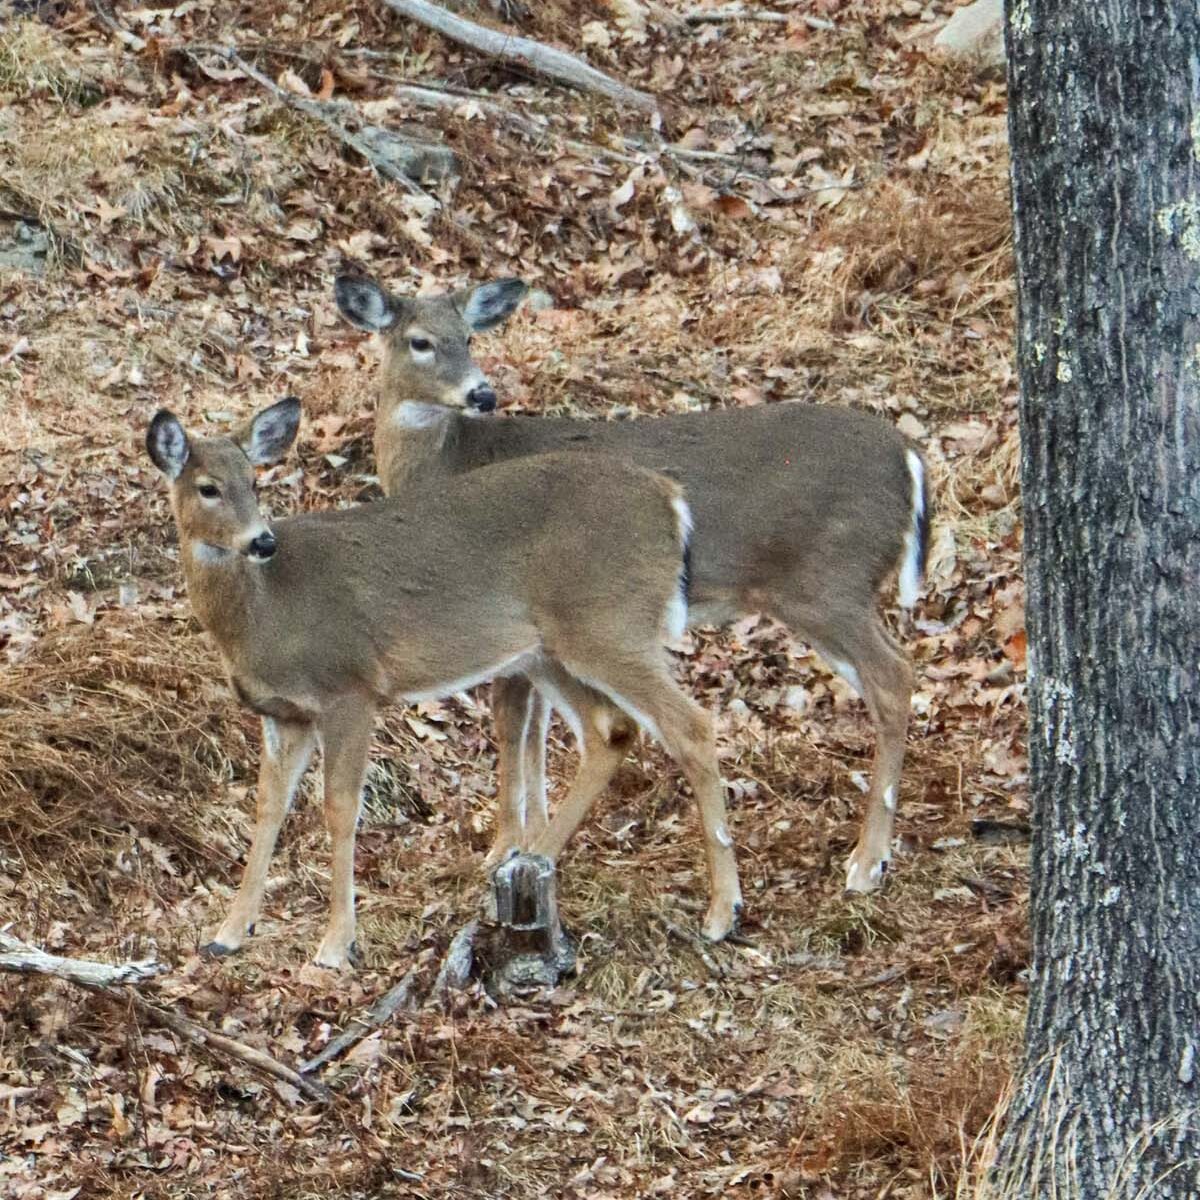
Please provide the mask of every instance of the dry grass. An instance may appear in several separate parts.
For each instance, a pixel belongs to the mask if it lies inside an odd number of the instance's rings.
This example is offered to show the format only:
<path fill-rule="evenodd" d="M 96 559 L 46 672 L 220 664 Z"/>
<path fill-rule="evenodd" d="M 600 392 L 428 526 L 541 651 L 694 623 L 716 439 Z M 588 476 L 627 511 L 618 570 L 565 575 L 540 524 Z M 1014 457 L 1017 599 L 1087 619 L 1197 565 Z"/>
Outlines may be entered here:
<path fill-rule="evenodd" d="M 779 213 L 734 170 L 703 168 L 708 189 L 751 195 L 762 219 L 697 212 L 705 266 L 671 228 L 655 184 L 645 179 L 623 215 L 607 206 L 624 173 L 455 120 L 446 124 L 468 172 L 453 214 L 418 223 L 400 190 L 383 188 L 308 121 L 281 110 L 244 82 L 211 81 L 181 54 L 156 62 L 102 53 L 86 32 L 21 21 L 0 32 L 1 205 L 39 214 L 76 248 L 39 280 L 4 280 L 0 359 L 24 337 L 30 347 L 0 366 L 0 652 L 11 659 L 0 675 L 0 897 L 20 932 L 67 952 L 117 956 L 147 942 L 178 963 L 163 998 L 292 1059 L 311 1052 L 411 964 L 429 972 L 476 901 L 492 812 L 494 757 L 485 707 L 454 701 L 382 723 L 357 859 L 365 971 L 344 979 L 305 967 L 326 917 L 327 856 L 313 774 L 284 832 L 257 937 L 235 961 L 202 965 L 191 953 L 228 902 L 249 828 L 257 732 L 227 697 L 212 651 L 185 618 L 159 483 L 142 459 L 141 430 L 158 404 L 217 426 L 288 390 L 303 395 L 309 420 L 298 455 L 269 482 L 275 508 L 327 507 L 370 496 L 371 351 L 335 317 L 328 280 L 347 257 L 409 283 L 522 273 L 561 301 L 548 315 L 523 314 L 477 347 L 482 364 L 514 408 L 597 416 L 796 399 L 855 404 L 922 423 L 952 564 L 933 578 L 920 629 L 905 629 L 922 672 L 903 792 L 897 874 L 882 897 L 845 900 L 840 867 L 853 840 L 872 735 L 860 705 L 809 655 L 768 626 L 694 636 L 681 662 L 700 699 L 721 714 L 721 749 L 748 903 L 747 942 L 702 950 L 688 937 L 706 903 L 702 849 L 692 804 L 673 766 L 651 746 L 636 753 L 562 865 L 562 913 L 580 942 L 581 973 L 551 998 L 497 1012 L 480 992 L 398 1023 L 336 1074 L 340 1101 L 320 1116 L 58 989 L 0 979 L 0 1081 L 39 1090 L 0 1118 L 9 1163 L 36 1160 L 47 1189 L 115 1197 L 642 1195 L 817 1196 L 942 1200 L 968 1186 L 1016 1048 L 1024 1001 L 1024 852 L 970 841 L 970 817 L 1021 812 L 1023 780 L 994 748 L 1020 763 L 1020 693 L 985 678 L 1005 662 L 990 628 L 995 593 L 1015 577 L 1018 509 L 1010 353 L 1011 307 L 1000 105 L 972 78 L 909 61 L 862 31 L 883 16 L 856 0 L 808 53 L 774 53 L 762 27 L 729 30 L 730 48 L 616 44 L 596 58 L 640 86 L 681 59 L 670 131 L 771 131 L 780 160 L 816 146 L 830 171 L 856 165 L 855 187 L 833 207 L 805 201 Z M 278 24 L 274 5 L 251 18 L 271 74 L 291 66 L 314 87 L 327 60 L 347 77 L 375 60 L 329 52 L 353 19 L 393 74 L 439 67 L 455 86 L 499 80 L 488 64 L 440 60 L 437 38 L 402 34 L 377 5 L 322 2 Z M 571 135 L 606 139 L 621 121 L 605 108 L 527 87 L 518 99 Z M 538 6 L 529 29 L 578 50 L 578 10 Z M 51 1127 L 77 1100 L 87 1115 L 61 1129 L 58 1155 L 25 1128 Z M 212 41 L 229 33 L 202 7 L 187 34 Z M 550 761 L 558 789 L 572 770 L 572 749 L 558 743 Z M 780 89 L 740 103 L 735 90 L 761 77 Z M 54 1050 L 66 1031 L 89 1067 Z M 392 1166 L 424 1174 L 412 1192 Z"/>

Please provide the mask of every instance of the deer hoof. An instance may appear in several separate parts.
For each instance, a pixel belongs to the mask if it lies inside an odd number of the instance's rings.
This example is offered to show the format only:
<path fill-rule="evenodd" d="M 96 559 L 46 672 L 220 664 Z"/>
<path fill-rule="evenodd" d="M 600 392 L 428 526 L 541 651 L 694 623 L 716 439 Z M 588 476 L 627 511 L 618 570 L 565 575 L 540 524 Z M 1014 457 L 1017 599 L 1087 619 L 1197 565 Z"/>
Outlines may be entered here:
<path fill-rule="evenodd" d="M 201 946 L 197 954 L 203 959 L 214 960 L 234 954 L 240 948 L 227 946 L 217 941 L 212 941 Z"/>
<path fill-rule="evenodd" d="M 865 861 L 853 855 L 848 864 L 845 888 L 846 892 L 864 894 L 874 892 L 880 889 L 883 885 L 890 861 L 886 858 Z"/>
<path fill-rule="evenodd" d="M 701 935 L 710 942 L 720 942 L 724 940 L 736 931 L 742 910 L 741 902 L 731 907 L 728 912 L 709 912 L 701 928 Z"/>

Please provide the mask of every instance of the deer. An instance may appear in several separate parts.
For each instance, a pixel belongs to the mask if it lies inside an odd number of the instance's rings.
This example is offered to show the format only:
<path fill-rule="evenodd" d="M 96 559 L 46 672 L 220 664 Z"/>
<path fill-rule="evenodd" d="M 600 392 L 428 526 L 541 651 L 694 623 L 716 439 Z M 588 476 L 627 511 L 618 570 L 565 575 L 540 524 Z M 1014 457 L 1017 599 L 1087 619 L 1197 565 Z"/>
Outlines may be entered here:
<path fill-rule="evenodd" d="M 262 738 L 255 827 L 239 889 L 203 955 L 233 954 L 254 931 L 278 834 L 318 741 L 324 760 L 324 814 L 331 845 L 330 919 L 314 961 L 336 969 L 355 965 L 354 839 L 376 711 L 390 702 L 444 696 L 514 672 L 568 720 L 582 749 L 580 767 L 560 810 L 565 825 L 578 824 L 607 784 L 640 726 L 661 741 L 691 785 L 705 830 L 711 899 L 702 929 L 715 940 L 733 929 L 742 901 L 709 716 L 674 682 L 665 646 L 684 629 L 690 513 L 681 487 L 663 476 L 607 456 L 527 455 L 485 470 L 431 480 L 390 500 L 340 510 L 303 513 L 268 522 L 258 503 L 255 468 L 281 461 L 298 433 L 300 402 L 291 396 L 264 409 L 232 433 L 197 438 L 164 408 L 146 430 L 147 452 L 167 483 L 191 608 L 217 649 L 237 698 L 261 718 Z"/>
<path fill-rule="evenodd" d="M 498 396 L 471 355 L 472 336 L 502 326 L 528 291 L 522 279 L 500 279 L 442 294 L 399 296 L 366 275 L 342 274 L 335 281 L 335 304 L 349 324 L 378 336 L 382 359 L 374 437 L 380 482 L 385 494 L 549 451 L 573 454 L 580 469 L 593 454 L 608 454 L 674 477 L 684 485 L 694 517 L 689 621 L 716 626 L 753 613 L 772 617 L 809 645 L 865 702 L 876 732 L 875 757 L 859 835 L 846 864 L 845 890 L 864 893 L 879 889 L 889 867 L 913 684 L 912 666 L 882 620 L 878 605 L 886 582 L 895 578 L 901 607 L 910 610 L 919 598 L 929 535 L 930 497 L 924 458 L 893 426 L 874 414 L 843 407 L 794 402 L 662 416 L 606 420 L 528 416 L 494 417 Z M 541 694 L 515 671 L 492 684 L 501 787 L 491 864 L 522 848 L 554 858 L 562 849 L 569 822 L 549 824 L 545 792 L 544 750 L 550 713 Z"/>

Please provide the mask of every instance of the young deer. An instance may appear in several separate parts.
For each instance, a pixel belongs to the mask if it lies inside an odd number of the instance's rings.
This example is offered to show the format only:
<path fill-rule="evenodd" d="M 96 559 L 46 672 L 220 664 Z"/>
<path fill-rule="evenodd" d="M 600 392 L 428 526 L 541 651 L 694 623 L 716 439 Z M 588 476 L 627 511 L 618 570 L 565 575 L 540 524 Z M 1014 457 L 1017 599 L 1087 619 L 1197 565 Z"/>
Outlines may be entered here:
<path fill-rule="evenodd" d="M 469 354 L 471 334 L 503 324 L 525 294 L 526 284 L 511 278 L 449 294 L 408 298 L 391 294 L 369 278 L 341 276 L 334 287 L 338 308 L 354 326 L 382 335 L 382 379 L 375 438 L 381 483 L 390 495 L 413 481 L 452 477 L 488 464 L 551 451 L 602 452 L 672 475 L 683 483 L 695 516 L 690 616 L 695 623 L 722 623 L 743 614 L 766 613 L 812 645 L 865 700 L 878 734 L 874 770 L 861 833 L 847 865 L 846 888 L 864 893 L 880 886 L 888 866 L 912 687 L 911 667 L 879 619 L 878 596 L 886 579 L 897 572 L 900 603 L 910 608 L 917 599 L 927 541 L 929 500 L 922 458 L 892 427 L 873 415 L 843 408 L 794 403 L 623 421 L 539 418 L 476 419 L 496 407 L 496 396 Z M 514 673 L 492 688 L 503 782 L 494 860 L 518 843 L 549 854 L 560 850 L 567 824 L 556 822 L 556 835 L 545 833 L 544 746 L 548 710 L 526 681 Z"/>
<path fill-rule="evenodd" d="M 388 701 L 444 695 L 516 671 L 573 722 L 583 751 L 582 766 L 562 809 L 565 822 L 579 822 L 627 752 L 635 721 L 656 735 L 679 762 L 695 792 L 707 840 L 711 896 L 704 932 L 720 939 L 733 925 L 741 900 L 709 718 L 672 681 L 663 644 L 682 631 L 689 513 L 678 484 L 602 455 L 583 463 L 565 454 L 530 457 L 466 475 L 438 480 L 398 501 L 291 517 L 268 526 L 256 503 L 254 466 L 281 459 L 296 435 L 301 406 L 289 398 L 257 414 L 237 437 L 190 438 L 174 414 L 160 410 L 147 432 L 147 448 L 156 466 L 167 477 L 190 600 L 199 621 L 215 641 L 238 698 L 262 717 L 263 745 L 257 796 L 257 823 L 241 887 L 207 951 L 212 956 L 236 951 L 254 928 L 278 831 L 318 738 L 324 746 L 326 820 L 332 843 L 331 916 L 316 962 L 340 968 L 354 957 L 353 842 L 375 711 Z"/>

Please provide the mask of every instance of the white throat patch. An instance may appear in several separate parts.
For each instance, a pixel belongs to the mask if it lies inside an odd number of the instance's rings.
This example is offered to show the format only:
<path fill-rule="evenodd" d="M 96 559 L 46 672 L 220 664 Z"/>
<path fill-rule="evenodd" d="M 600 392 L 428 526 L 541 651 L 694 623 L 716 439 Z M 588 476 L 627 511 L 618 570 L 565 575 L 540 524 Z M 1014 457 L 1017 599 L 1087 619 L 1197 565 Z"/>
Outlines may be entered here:
<path fill-rule="evenodd" d="M 392 419 L 397 426 L 408 429 L 430 429 L 445 423 L 449 418 L 449 410 L 441 406 L 406 400 L 395 408 Z"/>
<path fill-rule="evenodd" d="M 232 551 L 204 542 L 196 542 L 191 545 L 191 554 L 193 561 L 199 565 L 211 565 L 225 562 Z"/>

